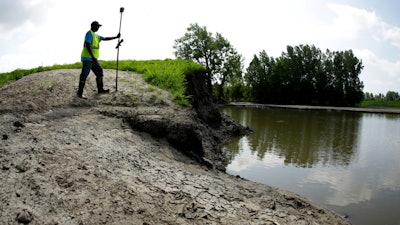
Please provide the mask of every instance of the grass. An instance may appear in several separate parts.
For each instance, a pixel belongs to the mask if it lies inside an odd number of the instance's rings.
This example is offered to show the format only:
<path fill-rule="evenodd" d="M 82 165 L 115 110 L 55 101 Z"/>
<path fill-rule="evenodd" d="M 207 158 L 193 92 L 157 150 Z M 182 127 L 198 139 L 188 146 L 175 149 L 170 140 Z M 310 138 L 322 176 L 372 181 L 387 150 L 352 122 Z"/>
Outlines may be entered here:
<path fill-rule="evenodd" d="M 400 101 L 388 101 L 378 100 L 374 100 L 372 101 L 362 101 L 360 105 L 360 106 L 365 107 L 379 107 L 396 108 L 400 108 Z"/>
<path fill-rule="evenodd" d="M 204 67 L 191 61 L 181 60 L 179 59 L 175 60 L 167 59 L 165 60 L 148 60 L 144 61 L 126 60 L 119 61 L 119 70 L 136 72 L 142 74 L 145 81 L 153 85 L 169 91 L 173 97 L 174 100 L 180 105 L 188 105 L 187 96 L 185 96 L 185 84 L 184 86 L 185 79 L 185 75 L 188 74 L 193 73 L 200 70 L 204 71 L 206 69 Z M 116 69 L 116 61 L 105 61 L 101 62 L 102 66 L 107 69 Z"/>
<path fill-rule="evenodd" d="M 189 61 L 178 59 L 174 60 L 170 59 L 164 60 L 123 60 L 119 61 L 119 70 L 126 71 L 130 71 L 142 74 L 145 81 L 153 85 L 169 91 L 178 105 L 188 105 L 188 96 L 185 96 L 185 75 L 201 70 L 204 71 L 204 67 L 191 61 Z M 9 82 L 14 81 L 31 74 L 45 71 L 61 69 L 81 69 L 81 63 L 73 63 L 75 64 L 57 65 L 42 67 L 24 70 L 18 69 L 8 73 L 0 73 L 0 87 Z M 100 61 L 101 65 L 106 69 L 116 69 L 116 61 Z"/>

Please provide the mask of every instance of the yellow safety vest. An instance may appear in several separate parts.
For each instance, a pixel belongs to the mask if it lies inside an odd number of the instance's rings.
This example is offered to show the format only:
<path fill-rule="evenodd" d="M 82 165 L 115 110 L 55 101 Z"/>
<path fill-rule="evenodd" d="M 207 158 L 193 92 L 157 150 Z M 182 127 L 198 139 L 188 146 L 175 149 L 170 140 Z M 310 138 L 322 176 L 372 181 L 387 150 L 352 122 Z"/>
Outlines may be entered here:
<path fill-rule="evenodd" d="M 91 48 L 93 54 L 96 59 L 99 58 L 99 45 L 101 40 L 99 35 L 95 33 L 91 30 L 90 31 L 92 34 L 92 43 L 90 44 Z M 83 49 L 81 55 L 81 57 L 86 58 L 92 58 L 92 57 L 87 49 L 84 43 Z"/>

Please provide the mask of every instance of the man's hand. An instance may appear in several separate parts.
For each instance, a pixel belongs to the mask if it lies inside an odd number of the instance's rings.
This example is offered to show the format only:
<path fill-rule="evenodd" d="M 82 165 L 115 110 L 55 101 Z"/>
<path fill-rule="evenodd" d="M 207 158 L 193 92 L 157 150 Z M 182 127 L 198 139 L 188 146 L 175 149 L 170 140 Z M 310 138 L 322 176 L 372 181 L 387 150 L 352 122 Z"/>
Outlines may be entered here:
<path fill-rule="evenodd" d="M 94 57 L 92 59 L 93 64 L 98 64 L 98 60 Z"/>
<path fill-rule="evenodd" d="M 119 32 L 117 36 L 116 37 L 116 38 L 120 38 L 121 34 Z"/>

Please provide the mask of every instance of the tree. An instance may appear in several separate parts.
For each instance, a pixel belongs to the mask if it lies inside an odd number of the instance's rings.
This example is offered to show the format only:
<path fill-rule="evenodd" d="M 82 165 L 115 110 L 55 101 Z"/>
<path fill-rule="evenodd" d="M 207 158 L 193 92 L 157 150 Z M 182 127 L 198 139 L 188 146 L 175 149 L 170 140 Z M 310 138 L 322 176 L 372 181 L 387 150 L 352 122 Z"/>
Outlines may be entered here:
<path fill-rule="evenodd" d="M 385 100 L 388 101 L 400 101 L 400 97 L 399 93 L 392 91 L 388 91 L 385 97 Z"/>
<path fill-rule="evenodd" d="M 281 82 L 277 80 L 278 76 L 274 73 L 275 66 L 275 60 L 273 57 L 269 57 L 267 53 L 264 50 L 259 53 L 259 56 L 254 55 L 253 59 L 250 64 L 245 75 L 245 79 L 246 83 L 251 91 L 251 94 L 255 101 L 260 102 L 270 102 L 274 100 L 274 99 L 270 97 L 277 96 L 273 94 L 276 90 L 275 86 L 278 82 L 280 86 Z"/>
<path fill-rule="evenodd" d="M 207 31 L 206 27 L 201 27 L 196 23 L 190 25 L 183 37 L 176 39 L 174 44 L 175 54 L 176 58 L 182 58 L 186 60 L 192 60 L 204 66 L 205 66 L 207 75 L 207 86 L 211 94 L 212 92 L 212 82 L 218 83 L 217 96 L 220 101 L 223 97 L 224 93 L 223 89 L 231 79 L 242 77 L 242 68 L 243 63 L 242 57 L 230 43 L 228 40 L 218 33 L 214 37 L 212 33 Z"/>
<path fill-rule="evenodd" d="M 366 101 L 370 101 L 375 100 L 375 98 L 373 94 L 373 93 L 366 92 L 365 94 L 364 92 L 364 99 L 362 100 Z"/>
<path fill-rule="evenodd" d="M 288 103 L 305 104 L 313 104 L 316 100 L 317 93 L 320 86 L 324 84 L 325 80 L 322 69 L 322 52 L 314 46 L 305 45 L 295 46 L 296 47 L 287 46 L 287 53 L 282 53 L 281 57 L 276 60 L 281 61 L 285 68 L 282 76 L 284 76 L 286 81 L 288 90 L 287 95 L 287 99 Z"/>
<path fill-rule="evenodd" d="M 248 86 L 253 90 L 252 95 L 255 101 L 263 103 L 288 104 L 299 104 L 347 106 L 357 104 L 363 99 L 363 84 L 358 77 L 363 68 L 362 62 L 356 58 L 351 50 L 338 52 L 332 52 L 327 50 L 325 54 L 319 49 L 314 46 L 305 45 L 295 46 L 287 46 L 287 52 L 283 52 L 281 56 L 275 59 L 267 55 L 265 51 L 260 52 L 259 56 L 255 56 L 248 67 L 245 77 Z"/>
<path fill-rule="evenodd" d="M 334 72 L 333 81 L 334 93 L 332 101 L 336 105 L 352 106 L 361 101 L 363 97 L 363 84 L 358 77 L 361 72 L 363 68 L 362 62 L 357 58 L 356 58 L 351 50 L 349 50 L 342 52 L 335 52 L 333 60 L 333 74 Z"/>

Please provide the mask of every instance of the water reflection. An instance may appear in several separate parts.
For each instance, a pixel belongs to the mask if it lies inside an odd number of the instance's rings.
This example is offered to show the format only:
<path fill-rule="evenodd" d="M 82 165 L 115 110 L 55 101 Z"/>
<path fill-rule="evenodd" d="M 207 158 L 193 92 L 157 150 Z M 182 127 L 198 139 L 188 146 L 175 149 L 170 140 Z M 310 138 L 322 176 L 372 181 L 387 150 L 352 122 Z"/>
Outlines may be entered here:
<path fill-rule="evenodd" d="M 361 115 L 360 113 L 347 113 L 295 110 L 254 108 L 240 109 L 231 107 L 227 107 L 223 110 L 241 123 L 257 131 L 248 137 L 249 149 L 255 153 L 261 159 L 265 158 L 266 153 L 273 153 L 284 159 L 285 164 L 293 164 L 300 167 L 311 167 L 318 163 L 343 166 L 349 164 L 353 156 L 357 150 L 359 122 Z M 231 161 L 239 151 L 239 139 L 230 142 L 227 147 L 233 155 L 231 155 Z"/>
<path fill-rule="evenodd" d="M 295 192 L 317 203 L 343 214 L 349 214 L 353 224 L 371 225 L 376 224 L 400 224 L 400 215 L 397 210 L 400 203 L 400 115 L 380 114 L 292 110 L 286 109 L 248 108 L 226 107 L 223 111 L 244 125 L 248 126 L 254 130 L 254 134 L 233 140 L 224 147 L 230 154 L 230 163 L 227 167 L 227 172 L 242 177 Z"/>

